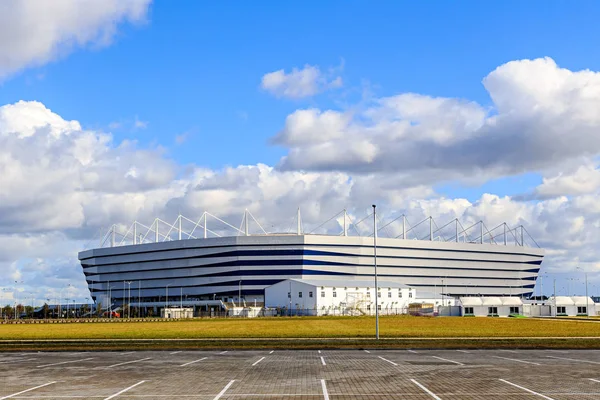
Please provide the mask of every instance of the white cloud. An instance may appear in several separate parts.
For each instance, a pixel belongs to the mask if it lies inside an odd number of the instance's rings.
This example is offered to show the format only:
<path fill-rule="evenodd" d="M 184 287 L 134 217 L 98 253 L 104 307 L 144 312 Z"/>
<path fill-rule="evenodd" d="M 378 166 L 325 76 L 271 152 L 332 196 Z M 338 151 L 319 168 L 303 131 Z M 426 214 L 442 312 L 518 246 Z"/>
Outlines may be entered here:
<path fill-rule="evenodd" d="M 76 48 L 91 45 L 104 46 L 110 44 L 116 33 L 119 24 L 125 22 L 139 23 L 145 21 L 151 0 L 105 0 L 101 1 L 85 0 L 54 0 L 50 1 L 40 0 L 5 0 L 0 3 L 0 80 L 27 67 L 42 65 L 66 55 Z"/>
<path fill-rule="evenodd" d="M 591 163 L 586 164 L 580 165 L 573 171 L 560 172 L 556 175 L 544 178 L 542 184 L 535 188 L 534 195 L 535 198 L 549 198 L 567 195 L 579 195 L 595 193 L 600 189 L 600 170 L 597 169 L 597 166 Z"/>
<path fill-rule="evenodd" d="M 313 96 L 326 90 L 338 88 L 344 85 L 341 76 L 331 75 L 337 71 L 333 70 L 329 73 L 322 73 L 319 67 L 306 64 L 303 69 L 293 68 L 291 72 L 287 73 L 283 69 L 265 74 L 262 78 L 261 87 L 265 90 L 278 97 L 283 97 L 295 99 Z"/>
<path fill-rule="evenodd" d="M 393 173 L 406 176 L 409 182 L 419 180 L 424 184 L 455 180 L 481 182 L 497 177 L 556 168 L 573 161 L 600 155 L 600 117 L 596 111 L 600 105 L 600 73 L 586 71 L 573 72 L 559 67 L 550 59 L 514 61 L 501 66 L 489 74 L 483 82 L 494 102 L 494 108 L 488 109 L 475 103 L 453 98 L 437 98 L 409 93 L 374 100 L 370 107 L 350 113 L 336 110 L 320 110 L 318 116 L 334 115 L 344 123 L 302 125 L 299 116 L 315 114 L 313 110 L 297 110 L 288 117 L 284 128 L 275 138 L 278 144 L 289 147 L 289 152 L 281 161 L 280 166 L 283 170 L 344 171 L 351 173 Z M 348 143 L 359 143 L 368 150 L 369 157 L 360 152 L 348 152 Z"/>

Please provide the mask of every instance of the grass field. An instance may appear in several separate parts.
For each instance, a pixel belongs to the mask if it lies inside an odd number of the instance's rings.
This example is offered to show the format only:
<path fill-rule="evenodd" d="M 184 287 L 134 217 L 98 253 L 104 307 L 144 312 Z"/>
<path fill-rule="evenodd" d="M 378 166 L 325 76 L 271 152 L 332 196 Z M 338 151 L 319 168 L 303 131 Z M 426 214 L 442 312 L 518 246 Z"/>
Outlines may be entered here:
<path fill-rule="evenodd" d="M 302 318 L 238 319 L 210 319 L 169 322 L 90 323 L 40 324 L 0 324 L 0 340 L 21 340 L 44 339 L 62 340 L 69 339 L 184 339 L 237 338 L 369 338 L 373 336 L 375 319 L 371 317 L 306 317 Z M 600 337 L 600 323 L 570 320 L 556 320 L 497 318 L 470 318 L 452 317 L 434 318 L 402 316 L 380 317 L 380 333 L 382 338 L 441 338 L 464 337 Z"/>

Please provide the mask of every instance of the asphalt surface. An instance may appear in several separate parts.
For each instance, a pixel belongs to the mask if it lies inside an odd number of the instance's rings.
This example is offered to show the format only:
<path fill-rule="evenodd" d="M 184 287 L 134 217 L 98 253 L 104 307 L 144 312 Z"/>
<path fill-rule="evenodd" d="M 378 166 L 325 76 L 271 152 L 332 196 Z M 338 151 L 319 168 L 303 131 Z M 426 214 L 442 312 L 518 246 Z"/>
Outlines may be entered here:
<path fill-rule="evenodd" d="M 161 351 L 0 353 L 0 399 L 216 399 L 503 399 L 600 399 L 600 350 L 367 350 L 310 350 L 202 351 Z"/>

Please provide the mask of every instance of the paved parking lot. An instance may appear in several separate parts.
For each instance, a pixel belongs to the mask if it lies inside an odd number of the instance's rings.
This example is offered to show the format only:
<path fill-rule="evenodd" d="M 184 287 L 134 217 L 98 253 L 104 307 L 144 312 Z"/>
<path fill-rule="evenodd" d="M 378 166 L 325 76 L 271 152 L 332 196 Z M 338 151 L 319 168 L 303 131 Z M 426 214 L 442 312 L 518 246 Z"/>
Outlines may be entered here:
<path fill-rule="evenodd" d="M 251 399 L 515 399 L 600 399 L 600 351 L 576 350 L 359 350 L 284 351 L 257 350 L 253 351 L 160 351 L 55 353 L 0 353 L 0 399 Z"/>

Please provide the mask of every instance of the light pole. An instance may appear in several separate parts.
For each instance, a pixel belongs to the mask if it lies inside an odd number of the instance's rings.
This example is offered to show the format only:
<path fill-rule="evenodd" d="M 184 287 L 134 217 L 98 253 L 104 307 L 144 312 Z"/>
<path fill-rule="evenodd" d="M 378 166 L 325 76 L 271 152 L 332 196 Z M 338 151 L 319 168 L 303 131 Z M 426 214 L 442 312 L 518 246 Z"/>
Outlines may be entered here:
<path fill-rule="evenodd" d="M 242 302 L 241 299 L 241 290 L 242 280 L 239 280 L 238 291 L 238 302 L 241 307 Z"/>
<path fill-rule="evenodd" d="M 168 287 L 172 285 L 173 284 L 168 284 L 166 285 L 166 289 L 165 306 L 165 310 L 164 312 L 166 318 L 166 310 L 168 307 Z"/>
<path fill-rule="evenodd" d="M 585 287 L 586 305 L 586 318 L 589 318 L 589 304 L 588 287 L 587 276 L 587 272 L 582 269 L 584 268 L 578 267 L 575 267 L 583 272 L 584 272 L 585 280 Z"/>
<path fill-rule="evenodd" d="M 374 247 L 373 246 L 374 254 L 374 270 L 375 292 L 375 301 L 376 323 L 376 339 L 379 340 L 379 321 L 378 298 L 378 288 L 377 265 L 377 228 L 376 209 L 376 205 L 374 204 L 372 205 L 373 209 L 374 233 L 373 235 L 374 239 L 373 243 Z"/>
<path fill-rule="evenodd" d="M 125 282 L 128 286 L 128 319 L 130 319 L 130 309 L 131 291 L 131 285 L 132 281 L 125 281 Z"/>

